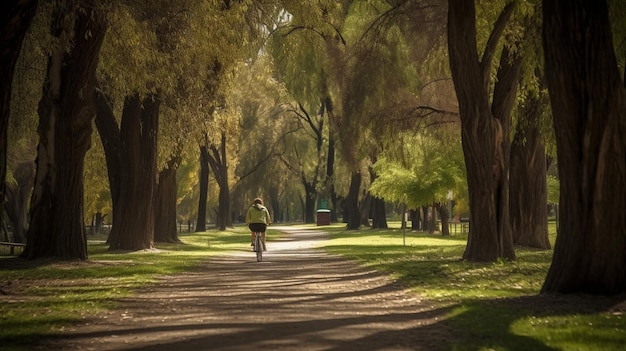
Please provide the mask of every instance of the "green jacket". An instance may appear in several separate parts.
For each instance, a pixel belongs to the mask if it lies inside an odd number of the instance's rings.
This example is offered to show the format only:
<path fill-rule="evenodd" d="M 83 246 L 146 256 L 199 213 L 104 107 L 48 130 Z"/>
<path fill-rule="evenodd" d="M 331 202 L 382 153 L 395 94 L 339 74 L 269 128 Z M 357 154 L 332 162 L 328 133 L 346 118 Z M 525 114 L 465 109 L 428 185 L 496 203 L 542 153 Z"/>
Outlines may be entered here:
<path fill-rule="evenodd" d="M 271 222 L 271 220 L 269 212 L 265 206 L 258 204 L 254 204 L 248 208 L 246 219 L 246 223 L 250 224 L 251 223 L 264 223 L 268 226 Z"/>

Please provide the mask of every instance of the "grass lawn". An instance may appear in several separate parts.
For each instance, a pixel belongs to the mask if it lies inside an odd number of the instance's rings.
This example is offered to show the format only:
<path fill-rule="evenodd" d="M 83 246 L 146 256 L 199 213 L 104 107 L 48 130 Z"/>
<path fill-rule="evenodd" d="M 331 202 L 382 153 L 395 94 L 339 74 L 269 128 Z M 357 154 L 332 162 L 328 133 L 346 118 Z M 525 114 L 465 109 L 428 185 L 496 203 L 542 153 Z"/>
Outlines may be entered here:
<path fill-rule="evenodd" d="M 471 264 L 460 260 L 467 238 L 459 229 L 449 237 L 404 231 L 399 229 L 346 231 L 343 224 L 321 227 L 305 224 L 300 227 L 329 231 L 331 237 L 323 249 L 392 275 L 407 288 L 421 295 L 432 304 L 450 311 L 445 322 L 454 332 L 449 350 L 623 350 L 626 343 L 626 323 L 621 310 L 614 307 L 624 299 L 582 296 L 542 296 L 538 294 L 550 263 L 552 252 L 517 248 L 517 261 L 486 264 Z M 109 253 L 102 238 L 90 238 L 88 262 L 57 262 L 46 260 L 28 261 L 13 257 L 0 256 L 0 288 L 8 294 L 0 297 L 0 350 L 27 350 L 41 338 L 59 333 L 70 323 L 81 317 L 113 307 L 119 299 L 132 294 L 135 288 L 151 283 L 159 276 L 192 270 L 211 256 L 247 248 L 248 230 L 242 225 L 224 232 L 212 231 L 179 235 L 184 244 L 157 244 L 157 250 L 123 253 Z M 399 228 L 399 223 L 390 223 L 391 227 Z"/>
<path fill-rule="evenodd" d="M 552 259 L 552 251 L 516 247 L 517 261 L 479 264 L 460 261 L 468 237 L 459 230 L 447 238 L 436 234 L 418 233 L 399 229 L 347 231 L 342 224 L 326 227 L 331 234 L 331 239 L 325 247 L 326 251 L 344 256 L 367 266 L 389 273 L 408 288 L 420 294 L 436 304 L 450 308 L 450 313 L 446 323 L 452 327 L 460 341 L 452 343 L 451 350 L 626 350 L 626 319 L 623 315 L 625 297 L 557 296 L 538 295 Z M 400 223 L 389 223 L 390 228 L 400 228 Z M 554 244 L 555 229 L 552 224 L 551 239 Z"/>

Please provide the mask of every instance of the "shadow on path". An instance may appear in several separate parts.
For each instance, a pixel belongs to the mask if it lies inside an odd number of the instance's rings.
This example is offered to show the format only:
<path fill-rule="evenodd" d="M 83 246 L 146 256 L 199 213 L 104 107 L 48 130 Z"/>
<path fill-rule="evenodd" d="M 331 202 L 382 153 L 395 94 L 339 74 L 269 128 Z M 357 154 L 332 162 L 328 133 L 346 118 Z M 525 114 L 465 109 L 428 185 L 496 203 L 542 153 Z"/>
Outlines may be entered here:
<path fill-rule="evenodd" d="M 39 348 L 63 350 L 361 350 L 424 350 L 445 349 L 451 334 L 444 324 L 439 323 L 449 310 L 432 308 L 416 295 L 405 291 L 388 277 L 327 254 L 316 248 L 326 237 L 325 233 L 315 230 L 273 227 L 288 234 L 280 240 L 268 242 L 268 249 L 263 262 L 257 263 L 253 252 L 241 251 L 228 256 L 214 258 L 197 271 L 164 278 L 156 284 L 141 290 L 133 297 L 124 299 L 116 309 L 82 322 Z"/>

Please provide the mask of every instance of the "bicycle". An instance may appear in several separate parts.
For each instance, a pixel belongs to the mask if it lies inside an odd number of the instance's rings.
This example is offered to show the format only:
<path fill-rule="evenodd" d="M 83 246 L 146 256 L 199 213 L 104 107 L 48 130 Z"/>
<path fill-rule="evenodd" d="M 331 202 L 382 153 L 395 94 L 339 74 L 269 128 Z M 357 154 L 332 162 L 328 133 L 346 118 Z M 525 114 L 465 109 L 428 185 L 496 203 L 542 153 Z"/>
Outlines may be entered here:
<path fill-rule="evenodd" d="M 253 243 L 253 249 L 256 253 L 256 256 L 257 262 L 261 262 L 264 248 L 262 236 L 262 232 L 254 232 L 255 239 Z"/>

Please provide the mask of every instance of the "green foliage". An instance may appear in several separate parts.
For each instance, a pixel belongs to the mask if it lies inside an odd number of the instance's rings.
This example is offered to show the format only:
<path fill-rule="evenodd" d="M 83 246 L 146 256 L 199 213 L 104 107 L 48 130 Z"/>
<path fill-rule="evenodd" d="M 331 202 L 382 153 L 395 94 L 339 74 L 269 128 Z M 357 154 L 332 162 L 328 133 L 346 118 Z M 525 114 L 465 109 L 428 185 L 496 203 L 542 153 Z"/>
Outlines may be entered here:
<path fill-rule="evenodd" d="M 460 144 L 453 139 L 442 142 L 431 135 L 422 134 L 416 136 L 403 138 L 402 150 L 394 149 L 392 153 L 384 152 L 373 167 L 378 177 L 369 188 L 372 194 L 390 201 L 404 203 L 410 208 L 414 209 L 426 204 L 446 201 L 449 191 L 453 190 L 457 195 L 458 200 L 466 190 L 464 166 Z"/>

